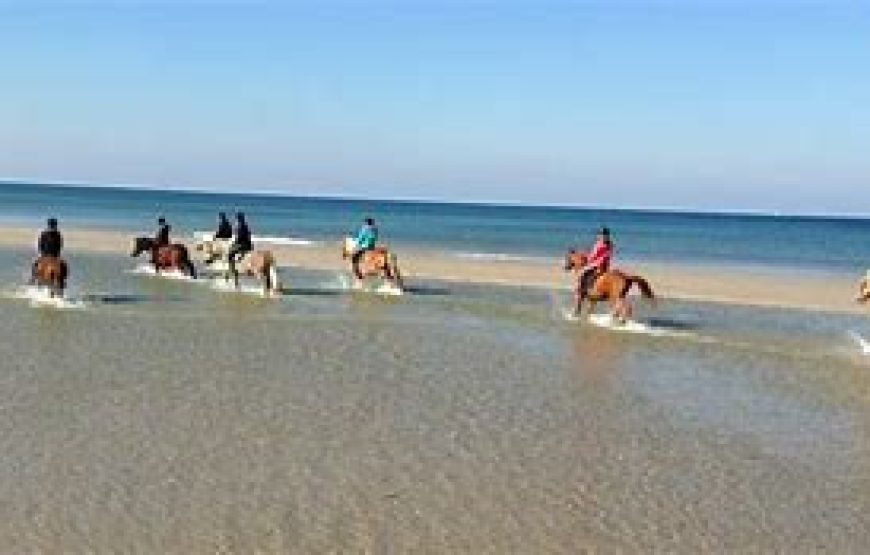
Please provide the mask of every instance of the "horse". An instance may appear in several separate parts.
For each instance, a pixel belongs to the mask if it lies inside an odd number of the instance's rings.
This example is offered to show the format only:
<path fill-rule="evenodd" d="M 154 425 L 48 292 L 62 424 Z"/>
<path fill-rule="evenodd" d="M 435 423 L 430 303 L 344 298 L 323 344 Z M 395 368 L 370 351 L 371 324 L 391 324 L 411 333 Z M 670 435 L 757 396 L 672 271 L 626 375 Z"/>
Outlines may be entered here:
<path fill-rule="evenodd" d="M 233 279 L 236 289 L 240 287 L 239 280 L 240 275 L 250 276 L 259 280 L 263 285 L 263 294 L 266 295 L 273 293 L 277 294 L 281 292 L 281 287 L 277 267 L 277 261 L 273 253 L 267 250 L 254 250 L 244 255 L 242 259 L 237 262 L 229 264 L 229 270 L 224 274 L 227 281 L 231 275 Z"/>
<path fill-rule="evenodd" d="M 227 262 L 229 250 L 232 245 L 232 239 L 214 239 L 212 235 L 207 235 L 195 244 L 195 250 L 203 253 L 203 262 L 211 269 L 216 271 L 223 270 L 228 270 Z"/>
<path fill-rule="evenodd" d="M 864 303 L 870 301 L 870 271 L 868 271 L 866 276 L 859 282 L 859 294 L 856 299 L 857 302 Z"/>
<path fill-rule="evenodd" d="M 48 288 L 52 298 L 57 297 L 62 297 L 65 289 L 68 276 L 68 267 L 66 262 L 62 258 L 51 256 L 40 256 L 34 265 L 33 272 L 34 283 L 39 286 Z"/>
<path fill-rule="evenodd" d="M 404 288 L 402 275 L 398 265 L 397 256 L 385 247 L 377 247 L 363 253 L 359 262 L 359 266 L 360 274 L 364 277 L 380 277 L 392 283 L 400 290 Z M 353 256 L 357 249 L 356 241 L 352 237 L 347 237 L 344 241 L 342 247 L 342 258 L 345 260 Z"/>
<path fill-rule="evenodd" d="M 633 311 L 632 305 L 626 297 L 633 285 L 637 285 L 644 298 L 654 302 L 655 296 L 648 282 L 641 276 L 629 274 L 618 270 L 609 270 L 598 276 L 585 297 L 581 296 L 579 278 L 579 273 L 586 265 L 589 257 L 584 253 L 578 252 L 572 249 L 566 254 L 564 267 L 565 271 L 573 271 L 577 274 L 578 284 L 574 294 L 575 306 L 575 315 L 579 316 L 582 312 L 583 301 L 588 300 L 590 304 L 590 313 L 594 311 L 597 302 L 609 301 L 611 305 L 611 314 L 623 323 L 631 318 Z"/>
<path fill-rule="evenodd" d="M 177 269 L 195 279 L 197 276 L 196 270 L 190 256 L 187 248 L 182 244 L 171 244 L 158 247 L 154 258 L 155 270 Z M 148 237 L 139 237 L 133 240 L 133 248 L 131 253 L 131 257 L 137 257 L 146 252 L 153 253 L 155 245 L 155 239 Z"/>

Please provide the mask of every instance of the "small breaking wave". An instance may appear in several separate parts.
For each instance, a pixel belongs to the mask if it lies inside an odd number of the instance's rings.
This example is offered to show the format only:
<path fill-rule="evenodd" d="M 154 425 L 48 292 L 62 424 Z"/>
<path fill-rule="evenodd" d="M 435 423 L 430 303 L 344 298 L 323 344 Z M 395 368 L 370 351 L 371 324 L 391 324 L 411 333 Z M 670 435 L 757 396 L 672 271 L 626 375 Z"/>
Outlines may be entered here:
<path fill-rule="evenodd" d="M 453 253 L 453 257 L 470 260 L 505 262 L 520 262 L 544 264 L 552 264 L 551 260 L 545 258 L 504 253 L 468 252 L 461 251 Z"/>
<path fill-rule="evenodd" d="M 273 236 L 263 235 L 253 235 L 252 238 L 255 243 L 290 246 L 315 246 L 317 242 L 306 238 Z M 193 236 L 196 241 L 212 241 L 214 235 L 212 232 L 200 231 L 194 231 Z"/>

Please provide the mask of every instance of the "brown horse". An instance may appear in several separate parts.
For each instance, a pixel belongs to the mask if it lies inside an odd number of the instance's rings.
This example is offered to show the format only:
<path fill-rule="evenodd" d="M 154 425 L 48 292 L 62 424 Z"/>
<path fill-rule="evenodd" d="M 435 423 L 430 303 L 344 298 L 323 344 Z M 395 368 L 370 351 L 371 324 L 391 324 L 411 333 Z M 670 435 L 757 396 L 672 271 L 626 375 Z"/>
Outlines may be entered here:
<path fill-rule="evenodd" d="M 263 294 L 268 295 L 271 293 L 281 293 L 281 287 L 277 267 L 277 261 L 273 253 L 267 250 L 256 250 L 248 253 L 239 261 L 235 263 L 229 264 L 229 269 L 225 274 L 225 279 L 233 278 L 236 289 L 240 287 L 239 279 L 240 275 L 244 275 L 258 279 L 263 284 Z"/>
<path fill-rule="evenodd" d="M 392 283 L 401 291 L 404 287 L 402 275 L 398 265 L 397 257 L 385 247 L 377 247 L 377 248 L 364 252 L 359 262 L 359 266 L 360 274 L 364 277 L 380 277 Z M 347 237 L 342 246 L 342 258 L 346 260 L 354 255 L 356 248 L 356 242 L 353 238 Z"/>
<path fill-rule="evenodd" d="M 582 312 L 583 301 L 588 299 L 590 306 L 590 313 L 594 311 L 597 302 L 610 301 L 612 308 L 612 315 L 623 323 L 632 317 L 633 307 L 626 297 L 633 285 L 637 285 L 644 298 L 654 301 L 655 296 L 648 282 L 640 276 L 628 274 L 618 270 L 610 270 L 598 276 L 584 299 L 580 292 L 580 273 L 588 261 L 588 256 L 584 253 L 578 252 L 572 249 L 566 255 L 564 267 L 565 271 L 574 271 L 578 278 L 577 287 L 574 292 L 575 308 L 575 315 L 579 316 Z"/>
<path fill-rule="evenodd" d="M 870 271 L 868 271 L 866 276 L 859 282 L 859 296 L 855 299 L 859 302 L 864 303 L 870 301 Z"/>
<path fill-rule="evenodd" d="M 152 253 L 154 265 L 156 270 L 165 270 L 176 269 L 186 274 L 195 279 L 197 277 L 196 270 L 186 247 L 182 244 L 165 245 L 157 248 L 156 254 L 154 253 L 155 243 L 154 239 L 147 237 L 138 237 L 133 242 L 133 248 L 131 253 L 131 257 L 137 257 L 144 253 Z"/>
<path fill-rule="evenodd" d="M 68 267 L 65 261 L 59 257 L 47 256 L 42 256 L 35 262 L 33 270 L 33 276 L 35 284 L 49 289 L 51 297 L 58 297 L 62 296 L 65 289 L 68 276 Z"/>

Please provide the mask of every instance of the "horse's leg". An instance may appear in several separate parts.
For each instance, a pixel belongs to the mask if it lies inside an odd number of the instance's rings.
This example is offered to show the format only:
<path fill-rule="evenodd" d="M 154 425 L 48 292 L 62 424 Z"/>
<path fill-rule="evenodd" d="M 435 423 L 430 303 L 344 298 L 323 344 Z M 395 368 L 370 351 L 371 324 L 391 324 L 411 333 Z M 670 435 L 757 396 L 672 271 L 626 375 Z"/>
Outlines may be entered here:
<path fill-rule="evenodd" d="M 267 297 L 270 293 L 272 286 L 271 282 L 271 278 L 268 264 L 264 264 L 261 270 L 260 275 L 261 280 L 263 284 L 263 295 Z"/>

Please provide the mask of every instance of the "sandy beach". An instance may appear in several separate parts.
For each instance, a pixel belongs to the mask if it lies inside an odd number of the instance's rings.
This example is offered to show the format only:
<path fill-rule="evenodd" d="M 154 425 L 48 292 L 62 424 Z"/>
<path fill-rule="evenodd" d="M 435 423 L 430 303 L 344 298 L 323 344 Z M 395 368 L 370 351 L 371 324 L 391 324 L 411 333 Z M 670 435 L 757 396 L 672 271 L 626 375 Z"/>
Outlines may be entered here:
<path fill-rule="evenodd" d="M 858 276 L 853 279 L 838 275 L 788 273 L 750 268 L 716 268 L 702 265 L 647 263 L 639 262 L 617 266 L 627 271 L 645 276 L 651 283 L 660 299 L 673 299 L 861 314 L 870 310 L 854 301 Z M 555 258 L 552 265 L 510 260 L 477 260 L 459 257 L 449 253 L 417 249 L 397 248 L 402 273 L 412 280 L 416 277 L 456 282 L 533 287 L 551 289 L 567 289 L 571 287 L 571 277 L 561 269 L 561 261 Z M 345 271 L 348 266 L 339 255 L 339 239 L 332 245 L 278 245 L 260 244 L 258 248 L 268 248 L 276 254 L 282 267 L 335 271 Z M 76 252 L 115 254 L 123 256 L 129 253 L 130 243 L 135 234 L 121 231 L 82 229 L 64 229 L 66 256 L 73 260 Z M 17 227 L 0 227 L 0 246 L 25 249 L 34 243 L 37 230 Z M 177 238 L 192 248 L 196 241 L 189 235 Z"/>

